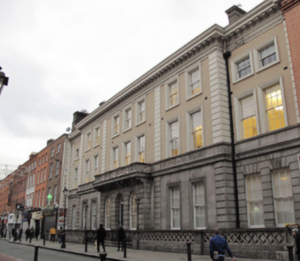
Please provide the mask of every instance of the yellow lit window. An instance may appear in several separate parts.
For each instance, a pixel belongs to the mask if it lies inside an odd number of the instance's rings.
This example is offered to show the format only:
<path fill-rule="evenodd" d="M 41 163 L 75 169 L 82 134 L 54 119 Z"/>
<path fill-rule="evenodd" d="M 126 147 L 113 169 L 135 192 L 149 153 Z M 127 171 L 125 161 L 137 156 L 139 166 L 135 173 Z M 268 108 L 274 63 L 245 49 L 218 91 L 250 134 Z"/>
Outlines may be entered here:
<path fill-rule="evenodd" d="M 114 134 L 119 134 L 119 116 L 116 116 L 114 119 Z"/>
<path fill-rule="evenodd" d="M 203 140 L 202 125 L 202 121 L 201 112 L 199 111 L 195 113 L 194 112 L 191 116 L 192 124 L 192 144 L 194 150 L 203 146 Z"/>
<path fill-rule="evenodd" d="M 274 86 L 265 90 L 266 104 L 267 122 L 268 120 L 269 131 L 271 131 L 279 129 L 285 127 L 284 113 L 283 109 L 282 96 L 281 91 L 278 84 Z"/>
<path fill-rule="evenodd" d="M 242 112 L 242 124 L 241 126 L 242 130 L 242 134 L 244 139 L 252 137 L 257 135 L 257 130 L 255 112 L 255 107 L 253 95 L 251 95 L 241 100 Z"/>
<path fill-rule="evenodd" d="M 178 121 L 176 121 L 170 124 L 170 142 L 171 152 L 171 156 L 175 156 L 179 154 L 179 126 Z"/>
<path fill-rule="evenodd" d="M 126 150 L 125 154 L 126 152 L 125 159 L 125 165 L 129 165 L 131 162 L 131 142 L 129 142 L 125 144 L 125 152 Z"/>
<path fill-rule="evenodd" d="M 117 169 L 118 167 L 118 152 L 119 154 L 118 148 L 114 148 L 113 152 L 114 156 L 113 154 L 114 160 L 114 169 Z"/>
<path fill-rule="evenodd" d="M 141 136 L 138 141 L 139 143 L 139 153 L 138 151 L 139 158 L 139 162 L 145 162 L 145 136 Z"/>

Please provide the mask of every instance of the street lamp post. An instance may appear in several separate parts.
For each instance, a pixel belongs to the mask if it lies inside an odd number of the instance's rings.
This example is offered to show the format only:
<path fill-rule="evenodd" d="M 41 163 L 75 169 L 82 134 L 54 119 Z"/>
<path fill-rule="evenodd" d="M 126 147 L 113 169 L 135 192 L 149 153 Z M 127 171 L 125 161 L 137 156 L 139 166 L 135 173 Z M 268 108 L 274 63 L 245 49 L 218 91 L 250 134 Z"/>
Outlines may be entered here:
<path fill-rule="evenodd" d="M 140 198 L 136 198 L 137 208 L 137 226 L 136 224 L 137 228 L 137 249 L 139 249 L 139 210 L 140 200 L 141 200 Z"/>
<path fill-rule="evenodd" d="M 87 214 L 88 206 L 89 205 L 85 204 L 85 252 L 87 252 L 88 237 L 87 236 Z"/>
<path fill-rule="evenodd" d="M 66 248 L 65 240 L 66 234 L 65 228 L 66 228 L 65 224 L 66 214 L 66 199 L 68 191 L 68 190 L 65 186 L 63 191 L 64 197 L 64 226 L 62 238 L 62 243 L 61 248 Z"/>
<path fill-rule="evenodd" d="M 0 67 L 0 96 L 3 89 L 3 87 L 8 85 L 8 82 L 9 78 L 5 76 L 5 74 L 6 73 L 2 72 L 1 73 L 2 67 Z"/>

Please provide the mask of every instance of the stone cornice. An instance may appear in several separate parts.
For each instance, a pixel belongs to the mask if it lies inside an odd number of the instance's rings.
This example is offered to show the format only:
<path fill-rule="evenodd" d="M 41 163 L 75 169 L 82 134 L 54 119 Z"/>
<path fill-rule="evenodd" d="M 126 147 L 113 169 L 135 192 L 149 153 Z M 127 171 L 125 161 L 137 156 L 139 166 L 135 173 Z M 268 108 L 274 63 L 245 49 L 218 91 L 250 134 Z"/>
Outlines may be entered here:
<path fill-rule="evenodd" d="M 163 76 L 170 71 L 181 64 L 188 59 L 201 51 L 206 50 L 210 45 L 216 41 L 229 41 L 234 37 L 244 32 L 245 33 L 251 26 L 259 23 L 273 13 L 277 12 L 279 8 L 279 2 L 275 0 L 266 0 L 239 19 L 237 22 L 224 28 L 215 24 L 171 55 L 156 66 L 119 92 L 106 102 L 92 112 L 75 126 L 78 132 L 90 123 L 103 115 L 108 111 L 144 88 Z M 71 133 L 68 137 L 73 138 L 76 134 Z"/>
<path fill-rule="evenodd" d="M 74 131 L 68 135 L 68 139 L 71 140 L 72 140 L 78 137 L 79 135 L 80 137 L 81 132 L 78 130 L 76 130 Z"/>

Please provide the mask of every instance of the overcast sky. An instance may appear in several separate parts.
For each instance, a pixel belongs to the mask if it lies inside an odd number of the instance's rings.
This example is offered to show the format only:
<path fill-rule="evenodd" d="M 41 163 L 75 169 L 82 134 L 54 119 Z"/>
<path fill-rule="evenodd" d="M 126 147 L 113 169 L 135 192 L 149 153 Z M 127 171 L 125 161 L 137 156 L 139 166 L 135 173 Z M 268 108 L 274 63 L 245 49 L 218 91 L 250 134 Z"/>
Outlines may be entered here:
<path fill-rule="evenodd" d="M 66 132 L 67 127 L 71 127 L 73 112 L 84 109 L 90 112 L 97 108 L 100 102 L 108 99 L 195 37 L 214 24 L 225 26 L 229 23 L 225 11 L 233 5 L 241 4 L 242 9 L 249 11 L 263 1 L 260 0 L 162 0 L 158 1 L 138 0 L 116 0 L 112 1 L 94 0 L 2 0 L 0 5 L 1 9 L 0 24 L 1 37 L 0 44 L 0 65 L 3 71 L 9 78 L 9 85 L 4 88 L 0 97 L 0 179 L 6 164 L 11 169 L 28 161 L 30 152 L 40 152 L 46 145 L 46 141 L 51 138 L 55 139 Z"/>

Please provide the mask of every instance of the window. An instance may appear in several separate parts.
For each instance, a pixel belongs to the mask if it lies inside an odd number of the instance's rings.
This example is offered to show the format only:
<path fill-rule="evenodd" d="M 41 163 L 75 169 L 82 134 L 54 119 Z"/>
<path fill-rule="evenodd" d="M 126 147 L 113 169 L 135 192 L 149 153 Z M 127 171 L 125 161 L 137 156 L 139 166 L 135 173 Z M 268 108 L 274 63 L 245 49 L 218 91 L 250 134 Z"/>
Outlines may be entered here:
<path fill-rule="evenodd" d="M 94 165 L 93 172 L 93 176 L 97 175 L 98 174 L 99 164 L 99 158 L 97 154 L 95 157 L 94 155 L 94 160 L 93 167 Z"/>
<path fill-rule="evenodd" d="M 251 75 L 253 75 L 253 71 L 252 58 L 251 52 L 249 52 L 244 55 L 233 60 L 232 59 L 231 66 L 233 77 L 233 83 L 237 82 Z"/>
<path fill-rule="evenodd" d="M 50 164 L 50 168 L 49 179 L 53 178 L 52 177 L 53 171 L 53 163 Z"/>
<path fill-rule="evenodd" d="M 145 162 L 145 136 L 142 136 L 138 137 L 138 161 L 141 162 Z"/>
<path fill-rule="evenodd" d="M 76 213 L 76 206 L 73 206 L 72 209 L 72 229 L 75 229 L 76 219 L 77 214 Z"/>
<path fill-rule="evenodd" d="M 130 129 L 132 126 L 132 112 L 131 108 L 129 108 L 125 110 L 124 113 L 124 131 Z"/>
<path fill-rule="evenodd" d="M 38 197 L 38 205 L 36 206 L 40 207 L 41 205 L 41 190 L 39 190 Z"/>
<path fill-rule="evenodd" d="M 75 168 L 74 173 L 74 180 L 77 180 L 78 178 L 78 168 Z"/>
<path fill-rule="evenodd" d="M 46 168 L 44 168 L 44 181 L 46 181 Z"/>
<path fill-rule="evenodd" d="M 42 163 L 44 163 L 44 156 L 42 156 Z"/>
<path fill-rule="evenodd" d="M 119 149 L 120 148 L 117 147 L 113 148 L 113 169 L 117 169 L 119 166 L 119 159 L 118 161 L 119 155 Z"/>
<path fill-rule="evenodd" d="M 82 216 L 83 214 L 82 219 L 83 224 L 82 222 L 82 228 L 85 229 L 87 228 L 87 207 L 88 207 L 86 203 L 83 204 L 83 207 Z"/>
<path fill-rule="evenodd" d="M 137 199 L 136 193 L 132 193 L 130 200 L 130 229 L 136 229 L 137 227 L 137 203 L 136 199 Z"/>
<path fill-rule="evenodd" d="M 51 151 L 51 159 L 54 155 L 54 148 L 52 148 Z"/>
<path fill-rule="evenodd" d="M 108 197 L 105 202 L 105 227 L 106 229 L 110 229 L 110 225 L 112 224 L 110 224 L 111 214 L 111 201 L 110 197 Z"/>
<path fill-rule="evenodd" d="M 96 230 L 97 228 L 97 224 L 96 222 L 97 218 L 96 220 L 97 215 L 96 208 L 96 202 L 94 201 L 92 201 L 92 221 L 91 228 L 92 230 Z"/>
<path fill-rule="evenodd" d="M 60 153 L 61 145 L 62 144 L 58 144 L 57 153 L 57 154 Z"/>
<path fill-rule="evenodd" d="M 255 59 L 256 70 L 259 71 L 269 67 L 279 62 L 279 56 L 277 44 L 277 39 L 273 38 L 254 49 L 254 53 Z"/>
<path fill-rule="evenodd" d="M 40 179 L 39 170 L 37 173 L 37 185 L 39 182 L 39 177 Z"/>
<path fill-rule="evenodd" d="M 57 197 L 57 185 L 55 185 L 54 188 L 54 193 L 53 200 L 53 204 L 57 203 L 56 199 Z"/>
<path fill-rule="evenodd" d="M 192 149 L 195 149 L 203 147 L 203 130 L 202 125 L 203 127 L 202 116 L 201 111 L 197 111 L 191 114 L 190 113 L 191 123 L 191 143 Z"/>
<path fill-rule="evenodd" d="M 205 207 L 205 191 L 204 182 L 200 182 L 193 184 L 193 194 L 194 214 L 194 227 L 199 229 L 200 228 L 205 228 L 206 224 Z"/>
<path fill-rule="evenodd" d="M 178 78 L 170 80 L 166 85 L 167 91 L 167 108 L 169 108 L 175 106 L 179 104 L 179 99 L 178 84 L 178 80 L 176 79 Z"/>
<path fill-rule="evenodd" d="M 170 189 L 171 215 L 171 229 L 179 229 L 180 227 L 180 202 L 179 187 L 177 186 L 170 188 Z"/>
<path fill-rule="evenodd" d="M 277 84 L 273 86 L 266 89 L 265 90 L 265 94 L 266 114 L 268 126 L 268 130 L 271 131 L 279 129 L 285 127 L 285 122 L 283 106 L 283 102 L 281 90 L 279 84 Z"/>
<path fill-rule="evenodd" d="M 41 202 L 42 206 L 44 206 L 44 192 L 45 192 L 43 187 L 42 192 L 42 204 Z"/>
<path fill-rule="evenodd" d="M 131 162 L 131 143 L 130 141 L 126 143 L 125 144 L 125 164 L 126 166 L 130 164 Z"/>
<path fill-rule="evenodd" d="M 57 161 L 56 164 L 56 175 L 55 173 L 56 177 L 59 173 L 60 161 Z"/>
<path fill-rule="evenodd" d="M 120 119 L 119 115 L 117 115 L 113 117 L 113 136 L 115 136 L 119 134 L 120 130 Z"/>
<path fill-rule="evenodd" d="M 277 226 L 283 226 L 287 223 L 295 223 L 295 217 L 293 200 L 292 187 L 290 173 L 288 169 L 280 169 L 282 170 L 277 170 L 273 172 L 273 186 L 274 200 L 276 220 Z"/>
<path fill-rule="evenodd" d="M 191 97 L 196 95 L 200 93 L 201 92 L 200 73 L 200 66 L 198 62 L 197 64 L 192 66 L 187 69 L 185 75 L 186 79 L 187 93 L 187 97 Z"/>
<path fill-rule="evenodd" d="M 90 161 L 88 158 L 85 162 L 85 182 L 89 182 L 90 180 Z"/>
<path fill-rule="evenodd" d="M 76 159 L 80 158 L 79 157 L 79 148 L 77 148 L 76 151 Z"/>
<path fill-rule="evenodd" d="M 137 124 L 144 122 L 146 120 L 145 109 L 145 99 L 138 101 L 137 104 Z"/>
<path fill-rule="evenodd" d="M 96 127 L 94 130 L 94 146 L 96 146 L 100 144 L 100 127 Z"/>
<path fill-rule="evenodd" d="M 179 125 L 178 120 L 175 121 L 169 124 L 169 146 L 170 154 L 171 156 L 175 156 L 179 154 Z"/>
<path fill-rule="evenodd" d="M 245 139 L 252 137 L 257 135 L 256 113 L 256 109 L 253 95 L 251 95 L 241 100 L 241 123 L 240 121 L 241 136 Z"/>
<path fill-rule="evenodd" d="M 45 163 L 47 160 L 47 152 L 45 155 Z"/>
<path fill-rule="evenodd" d="M 262 192 L 261 179 L 260 175 L 256 174 L 254 175 L 248 175 L 246 179 L 247 191 L 247 199 L 248 221 L 248 225 L 252 227 L 255 226 L 263 226 L 264 224 L 264 220 L 263 201 Z"/>
<path fill-rule="evenodd" d="M 91 133 L 87 133 L 86 136 L 86 150 L 90 150 L 91 148 Z"/>

